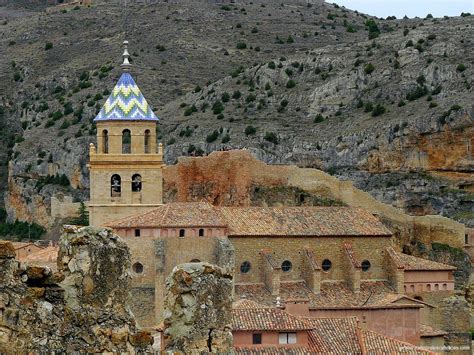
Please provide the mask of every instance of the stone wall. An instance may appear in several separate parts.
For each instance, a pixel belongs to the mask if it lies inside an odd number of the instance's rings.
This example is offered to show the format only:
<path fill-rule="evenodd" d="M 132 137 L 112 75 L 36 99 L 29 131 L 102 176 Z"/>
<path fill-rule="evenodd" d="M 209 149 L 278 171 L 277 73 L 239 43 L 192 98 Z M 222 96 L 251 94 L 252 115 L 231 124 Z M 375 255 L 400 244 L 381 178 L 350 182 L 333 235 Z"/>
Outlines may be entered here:
<path fill-rule="evenodd" d="M 226 354 L 233 353 L 233 344 L 231 328 L 232 316 L 232 276 L 220 267 L 206 263 L 189 263 L 176 266 L 166 282 L 166 290 L 164 328 L 164 351 L 175 354 Z"/>
<path fill-rule="evenodd" d="M 215 152 L 206 157 L 180 157 L 177 165 L 167 166 L 163 169 L 164 189 L 164 202 L 177 201 L 199 201 L 204 199 L 216 205 L 233 206 L 247 206 L 252 205 L 252 194 L 260 187 L 268 188 L 282 186 L 292 187 L 326 199 L 340 201 L 350 206 L 355 206 L 364 208 L 379 216 L 383 221 L 393 232 L 398 241 L 399 247 L 412 245 L 414 241 L 420 241 L 429 248 L 432 242 L 444 243 L 456 247 L 463 247 L 464 243 L 465 227 L 461 224 L 447 218 L 439 216 L 409 216 L 401 210 L 378 201 L 369 194 L 354 187 L 351 182 L 342 181 L 319 170 L 286 165 L 268 165 L 256 159 L 247 150 Z"/>
<path fill-rule="evenodd" d="M 150 350 L 152 339 L 149 333 L 139 332 L 132 314 L 126 303 L 130 286 L 130 257 L 127 245 L 109 230 L 103 229 L 65 227 L 65 231 L 61 238 L 58 262 L 58 273 L 52 273 L 48 267 L 26 266 L 16 260 L 12 244 L 8 242 L 0 242 L 0 289 L 0 353 L 13 354 L 19 353 L 84 352 L 122 352 L 135 353 Z"/>

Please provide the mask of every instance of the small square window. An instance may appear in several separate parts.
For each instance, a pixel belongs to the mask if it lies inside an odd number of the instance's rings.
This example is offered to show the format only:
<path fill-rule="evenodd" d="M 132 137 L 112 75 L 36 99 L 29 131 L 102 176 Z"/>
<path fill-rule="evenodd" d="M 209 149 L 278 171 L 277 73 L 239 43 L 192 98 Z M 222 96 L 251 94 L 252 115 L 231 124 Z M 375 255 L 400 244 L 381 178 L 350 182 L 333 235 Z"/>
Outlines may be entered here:
<path fill-rule="evenodd" d="M 262 334 L 260 333 L 256 333 L 252 334 L 252 344 L 262 344 Z"/>
<path fill-rule="evenodd" d="M 135 231 L 135 237 L 140 237 L 141 235 L 141 230 L 139 229 L 135 229 L 134 233 Z"/>
<path fill-rule="evenodd" d="M 185 230 L 184 229 L 180 229 L 179 232 L 179 237 L 185 237 Z"/>
<path fill-rule="evenodd" d="M 280 333 L 279 336 L 279 344 L 296 344 L 296 333 Z"/>

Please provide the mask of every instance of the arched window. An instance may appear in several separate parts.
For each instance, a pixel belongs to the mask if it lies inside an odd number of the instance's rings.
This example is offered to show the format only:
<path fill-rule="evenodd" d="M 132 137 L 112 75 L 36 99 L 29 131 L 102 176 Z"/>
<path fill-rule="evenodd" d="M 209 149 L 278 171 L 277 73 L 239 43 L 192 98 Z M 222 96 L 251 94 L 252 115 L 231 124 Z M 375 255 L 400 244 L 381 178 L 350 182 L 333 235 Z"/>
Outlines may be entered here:
<path fill-rule="evenodd" d="M 131 134 L 130 130 L 126 129 L 122 131 L 122 153 L 125 154 L 130 154 L 131 152 Z"/>
<path fill-rule="evenodd" d="M 142 179 L 140 174 L 134 174 L 132 177 L 131 188 L 132 186 L 132 192 L 140 192 L 142 189 Z"/>
<path fill-rule="evenodd" d="M 291 261 L 287 260 L 286 260 L 282 262 L 281 267 L 282 271 L 284 272 L 288 272 L 292 269 L 292 265 Z"/>
<path fill-rule="evenodd" d="M 142 266 L 144 265 L 138 262 L 137 262 L 132 265 L 132 269 L 135 273 L 139 274 L 143 272 L 144 267 Z"/>
<path fill-rule="evenodd" d="M 120 175 L 117 174 L 113 174 L 111 178 L 111 197 L 120 197 L 121 195 L 121 179 Z"/>
<path fill-rule="evenodd" d="M 427 284 L 426 289 L 426 291 L 430 292 L 431 290 L 431 284 Z"/>
<path fill-rule="evenodd" d="M 203 237 L 204 235 L 204 229 L 200 228 L 202 229 L 199 229 L 199 237 Z"/>
<path fill-rule="evenodd" d="M 147 154 L 151 153 L 150 152 L 150 130 L 146 129 L 144 133 L 144 152 Z"/>
<path fill-rule="evenodd" d="M 332 266 L 332 262 L 328 259 L 324 259 L 322 263 L 322 267 L 323 271 L 327 272 L 328 271 L 330 270 Z"/>
<path fill-rule="evenodd" d="M 103 130 L 102 135 L 102 152 L 103 154 L 107 154 L 109 149 L 108 146 L 108 132 L 107 130 Z"/>
<path fill-rule="evenodd" d="M 362 261 L 361 265 L 362 271 L 366 272 L 370 269 L 371 265 L 371 263 L 367 260 L 363 260 L 365 261 Z"/>
<path fill-rule="evenodd" d="M 246 261 L 245 261 L 241 264 L 240 269 L 241 273 L 248 273 L 250 271 L 251 267 L 251 266 L 250 262 Z"/>
<path fill-rule="evenodd" d="M 184 229 L 180 229 L 179 232 L 179 237 L 183 238 L 185 235 L 185 230 Z"/>

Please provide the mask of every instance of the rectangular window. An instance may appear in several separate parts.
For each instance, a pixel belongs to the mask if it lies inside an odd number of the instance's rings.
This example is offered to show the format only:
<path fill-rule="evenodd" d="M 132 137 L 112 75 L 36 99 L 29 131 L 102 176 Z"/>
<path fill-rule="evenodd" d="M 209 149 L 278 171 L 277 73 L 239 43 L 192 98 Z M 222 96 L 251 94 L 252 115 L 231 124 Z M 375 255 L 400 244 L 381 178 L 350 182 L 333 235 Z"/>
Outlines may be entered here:
<path fill-rule="evenodd" d="M 279 336 L 279 344 L 296 344 L 296 333 L 280 333 Z"/>
<path fill-rule="evenodd" d="M 135 229 L 134 233 L 135 231 L 135 237 L 140 237 L 141 235 L 141 230 L 139 229 Z"/>
<path fill-rule="evenodd" d="M 256 333 L 252 334 L 252 344 L 262 344 L 262 334 L 260 333 Z"/>

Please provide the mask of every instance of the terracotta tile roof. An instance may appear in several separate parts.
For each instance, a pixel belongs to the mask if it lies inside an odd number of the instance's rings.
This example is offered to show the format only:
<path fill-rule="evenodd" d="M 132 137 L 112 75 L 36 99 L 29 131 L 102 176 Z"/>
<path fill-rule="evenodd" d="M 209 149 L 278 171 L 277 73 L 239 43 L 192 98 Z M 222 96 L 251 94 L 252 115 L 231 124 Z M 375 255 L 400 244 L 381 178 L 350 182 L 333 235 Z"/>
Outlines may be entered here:
<path fill-rule="evenodd" d="M 233 330 L 244 331 L 258 330 L 279 331 L 287 331 L 306 330 L 312 327 L 298 317 L 294 316 L 279 308 L 260 305 L 253 301 L 241 301 L 232 311 L 232 326 Z"/>
<path fill-rule="evenodd" d="M 343 244 L 344 250 L 351 263 L 354 268 L 361 268 L 361 263 L 355 255 L 353 248 L 351 243 L 346 242 Z"/>
<path fill-rule="evenodd" d="M 434 354 L 429 351 L 405 342 L 359 327 L 357 317 L 349 317 L 347 318 L 304 318 L 304 320 L 314 328 L 309 333 L 309 346 L 312 353 L 325 354 L 359 354 L 364 352 L 370 354 L 398 354 L 402 353 L 413 354 Z"/>
<path fill-rule="evenodd" d="M 247 299 L 243 298 L 244 299 L 240 299 L 234 302 L 232 306 L 233 309 L 256 309 L 264 307 L 266 307 L 262 305 L 257 303 L 257 302 Z"/>
<path fill-rule="evenodd" d="M 308 248 L 304 248 L 304 255 L 305 255 L 307 260 L 309 263 L 311 270 L 314 271 L 321 270 L 321 269 L 318 262 L 317 261 L 313 250 Z"/>
<path fill-rule="evenodd" d="M 221 218 L 219 210 L 207 202 L 190 202 L 188 203 L 170 203 L 159 207 L 148 212 L 142 214 L 124 218 L 108 223 L 108 227 L 118 229 L 122 228 L 149 227 L 202 227 L 225 227 L 228 223 Z"/>
<path fill-rule="evenodd" d="M 295 282 L 281 282 L 280 293 L 281 301 L 283 305 L 285 301 L 292 299 L 307 299 L 311 309 L 335 309 L 358 308 L 409 308 L 424 307 L 420 304 L 401 304 L 393 303 L 400 298 L 399 294 L 395 293 L 387 282 L 379 281 L 361 281 L 360 291 L 356 293 L 351 290 L 345 282 L 321 282 L 321 294 L 314 294 L 306 285 L 305 281 L 297 281 Z M 276 301 L 274 296 L 265 288 L 263 284 L 235 284 L 235 291 L 236 297 L 244 296 L 246 298 L 265 305 L 274 306 Z"/>
<path fill-rule="evenodd" d="M 362 235 L 385 236 L 390 236 L 391 232 L 375 217 L 367 211 L 360 208 L 346 207 L 306 207 L 221 207 L 220 209 L 229 226 L 229 236 L 236 236 L 358 236 Z"/>
<path fill-rule="evenodd" d="M 59 247 L 57 246 L 49 246 L 47 247 L 30 254 L 23 258 L 22 259 L 21 261 L 30 262 L 36 262 L 40 261 L 49 262 L 56 262 L 58 255 Z"/>
<path fill-rule="evenodd" d="M 443 336 L 447 334 L 449 334 L 445 331 L 433 328 L 430 326 L 423 324 L 420 323 L 420 333 L 421 337 L 430 337 Z"/>
<path fill-rule="evenodd" d="M 237 355 L 273 355 L 277 354 L 288 355 L 304 355 L 313 354 L 308 347 L 303 346 L 299 347 L 294 346 L 290 347 L 272 346 L 267 347 L 258 348 L 244 347 L 234 347 L 234 353 Z"/>
<path fill-rule="evenodd" d="M 375 217 L 367 211 L 360 208 L 344 207 L 215 207 L 206 202 L 172 203 L 164 205 L 143 214 L 124 218 L 108 223 L 108 227 L 117 228 L 152 227 L 225 226 L 229 226 L 229 235 L 240 236 L 355 236 L 363 235 L 382 236 L 390 236 L 391 232 Z"/>
<path fill-rule="evenodd" d="M 337 354 L 360 353 L 360 347 L 357 335 L 355 331 L 357 324 L 357 317 L 349 317 L 347 318 L 303 318 L 307 323 L 312 326 L 313 330 L 309 332 L 309 346 L 311 350 L 317 353 L 332 354 Z"/>
<path fill-rule="evenodd" d="M 436 354 L 430 351 L 396 339 L 388 337 L 366 329 L 361 330 L 363 342 L 365 346 L 367 353 L 372 354 L 417 354 Z"/>
<path fill-rule="evenodd" d="M 395 252 L 395 250 L 391 247 L 390 247 L 386 249 L 388 253 L 390 258 L 392 259 L 398 269 L 404 269 L 404 264 L 401 259 L 399 255 L 399 253 Z"/>
<path fill-rule="evenodd" d="M 399 252 L 394 252 L 404 267 L 405 270 L 414 271 L 428 271 L 451 270 L 456 270 L 456 267 L 449 265 L 432 261 L 430 260 L 409 255 Z"/>

